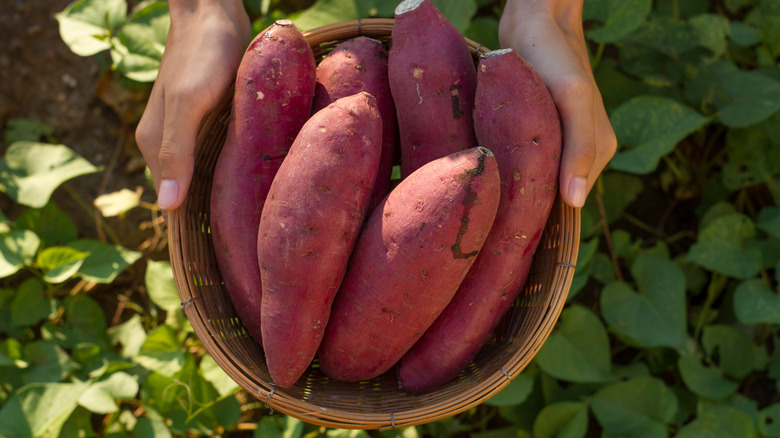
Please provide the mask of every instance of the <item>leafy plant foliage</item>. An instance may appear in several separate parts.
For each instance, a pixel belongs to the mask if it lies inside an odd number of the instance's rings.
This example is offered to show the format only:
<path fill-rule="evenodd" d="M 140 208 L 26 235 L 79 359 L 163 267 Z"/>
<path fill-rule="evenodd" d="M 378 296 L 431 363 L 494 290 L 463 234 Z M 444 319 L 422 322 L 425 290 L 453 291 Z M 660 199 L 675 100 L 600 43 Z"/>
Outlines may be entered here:
<path fill-rule="evenodd" d="M 49 199 L 54 191 L 72 177 L 101 171 L 56 142 L 45 124 L 18 119 L 5 126 L 6 152 L 0 163 L 0 187 L 12 201 L 24 207 L 16 217 L 0 216 L 0 436 L 158 436 L 227 434 L 253 428 L 255 437 L 569 437 L 780 437 L 780 315 L 780 63 L 780 0 L 586 0 L 583 18 L 593 69 L 619 141 L 619 150 L 599 180 L 582 212 L 582 238 L 574 283 L 559 323 L 532 363 L 502 392 L 476 409 L 427 425 L 387 432 L 327 430 L 270 412 L 240 389 L 200 347 L 182 313 L 167 262 L 151 260 L 135 249 L 83 238 L 65 213 Z M 79 56 L 109 53 L 113 68 L 134 81 L 154 81 L 170 23 L 165 2 L 127 2 L 123 0 L 78 0 L 57 15 L 63 40 Z M 357 18 L 391 17 L 397 1 L 359 0 L 244 0 L 256 33 L 278 18 L 291 18 L 303 29 Z M 134 316 L 114 323 L 83 284 L 112 284 L 123 271 L 140 264 L 145 270 L 146 303 L 135 306 Z M 467 37 L 498 49 L 497 28 L 503 2 L 487 0 L 436 1 L 437 5 Z M 144 205 L 130 188 L 95 201 L 104 216 L 116 216 Z"/>

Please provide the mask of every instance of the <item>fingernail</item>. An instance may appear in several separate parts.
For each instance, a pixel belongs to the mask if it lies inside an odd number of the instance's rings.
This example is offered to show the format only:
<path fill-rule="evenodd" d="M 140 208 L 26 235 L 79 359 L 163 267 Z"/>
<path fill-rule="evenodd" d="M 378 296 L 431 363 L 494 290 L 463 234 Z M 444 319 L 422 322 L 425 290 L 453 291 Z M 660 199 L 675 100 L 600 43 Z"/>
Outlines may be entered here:
<path fill-rule="evenodd" d="M 582 207 L 585 203 L 587 195 L 587 183 L 585 179 L 581 177 L 572 177 L 569 183 L 569 199 L 572 205 L 576 207 Z"/>
<path fill-rule="evenodd" d="M 158 198 L 157 203 L 160 209 L 166 210 L 173 205 L 176 201 L 178 193 L 178 185 L 177 181 L 173 180 L 162 180 L 160 184 Z"/>

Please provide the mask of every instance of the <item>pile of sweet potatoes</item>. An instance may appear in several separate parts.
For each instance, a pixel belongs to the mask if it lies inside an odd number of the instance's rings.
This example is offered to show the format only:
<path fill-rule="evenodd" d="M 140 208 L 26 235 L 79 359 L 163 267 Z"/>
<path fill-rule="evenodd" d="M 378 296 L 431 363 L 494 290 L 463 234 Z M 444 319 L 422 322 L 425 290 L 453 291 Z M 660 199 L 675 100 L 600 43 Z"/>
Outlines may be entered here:
<path fill-rule="evenodd" d="M 402 391 L 423 393 L 447 383 L 467 367 L 522 289 L 556 194 L 561 145 L 559 117 L 549 92 L 530 64 L 510 49 L 484 53 L 476 62 L 463 36 L 429 0 L 406 0 L 397 7 L 389 50 L 379 41 L 361 36 L 343 42 L 322 59 L 316 59 L 303 34 L 288 20 L 279 20 L 257 36 L 246 50 L 237 74 L 227 138 L 217 162 L 212 184 L 210 222 L 215 252 L 226 290 L 243 325 L 262 347 L 274 385 L 292 387 L 315 360 L 327 377 L 347 381 L 368 380 L 395 368 Z M 393 166 L 400 167 L 401 180 L 390 180 Z"/>

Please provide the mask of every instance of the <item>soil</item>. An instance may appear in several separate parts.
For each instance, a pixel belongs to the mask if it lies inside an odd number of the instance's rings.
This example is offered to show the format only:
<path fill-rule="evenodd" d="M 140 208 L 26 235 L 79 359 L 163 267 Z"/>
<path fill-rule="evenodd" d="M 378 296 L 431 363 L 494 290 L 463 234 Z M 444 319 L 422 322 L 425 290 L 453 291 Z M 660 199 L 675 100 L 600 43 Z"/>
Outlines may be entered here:
<path fill-rule="evenodd" d="M 75 224 L 80 238 L 91 238 L 143 252 L 144 256 L 109 285 L 98 285 L 81 282 L 74 284 L 70 294 L 82 289 L 99 302 L 111 327 L 136 313 L 125 306 L 130 301 L 148 306 L 144 277 L 146 260 L 167 260 L 168 256 L 165 222 L 156 209 L 136 207 L 122 217 L 103 218 L 92 204 L 97 196 L 125 188 L 142 191 L 142 201 L 154 205 L 156 197 L 144 174 L 145 164 L 134 140 L 134 131 L 142 113 L 151 87 L 143 84 L 129 86 L 110 71 L 108 52 L 86 58 L 73 54 L 61 39 L 55 14 L 64 9 L 72 0 L 0 0 L 0 28 L 4 30 L 0 43 L 0 124 L 4 132 L 8 119 L 29 118 L 50 125 L 55 141 L 66 145 L 102 171 L 72 179 L 56 190 L 51 199 Z M 0 193 L 0 210 L 12 221 L 26 208 L 15 203 Z M 8 146 L 0 134 L 1 153 Z"/>
<path fill-rule="evenodd" d="M 155 196 L 144 175 L 144 162 L 134 140 L 134 129 L 146 102 L 150 86 L 131 87 L 123 86 L 107 67 L 109 63 L 107 53 L 89 57 L 81 57 L 71 52 L 60 37 L 58 23 L 53 16 L 68 5 L 71 0 L 0 0 L 0 27 L 5 35 L 0 40 L 0 123 L 4 127 L 10 118 L 27 118 L 46 123 L 53 129 L 53 137 L 104 171 L 78 177 L 67 182 L 76 197 L 65 188 L 58 189 L 52 199 L 75 222 L 81 237 L 104 238 L 105 231 L 97 225 L 95 213 L 78 202 L 77 198 L 90 206 L 97 196 L 124 188 L 135 190 L 140 187 L 143 191 L 143 200 L 154 204 Z M 144 222 L 154 220 L 148 209 L 135 208 L 124 219 L 108 218 L 104 220 L 126 246 L 137 250 L 148 237 L 149 233 L 140 232 Z M 19 208 L 4 198 L 0 205 L 11 219 Z M 163 256 L 156 247 L 155 256 Z"/>

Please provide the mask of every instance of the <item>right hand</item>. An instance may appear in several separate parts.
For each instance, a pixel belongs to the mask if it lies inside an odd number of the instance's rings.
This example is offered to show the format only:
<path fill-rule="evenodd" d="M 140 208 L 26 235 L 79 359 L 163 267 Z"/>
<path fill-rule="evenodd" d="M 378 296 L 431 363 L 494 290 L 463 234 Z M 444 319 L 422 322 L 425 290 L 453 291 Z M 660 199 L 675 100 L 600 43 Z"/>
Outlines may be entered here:
<path fill-rule="evenodd" d="M 533 65 L 547 86 L 560 113 L 563 132 L 563 145 L 559 188 L 563 199 L 570 206 L 582 207 L 598 176 L 616 152 L 617 141 L 604 106 L 602 98 L 592 73 L 582 25 L 583 0 L 507 0 L 499 28 L 499 37 L 503 47 L 511 48 Z"/>
<path fill-rule="evenodd" d="M 251 25 L 241 0 L 168 0 L 171 23 L 158 75 L 145 110 L 136 131 L 136 141 L 149 168 L 158 198 L 158 206 L 165 211 L 176 209 L 186 197 L 193 173 L 196 137 L 202 117 L 218 103 L 235 79 L 238 66 L 251 38 Z"/>

